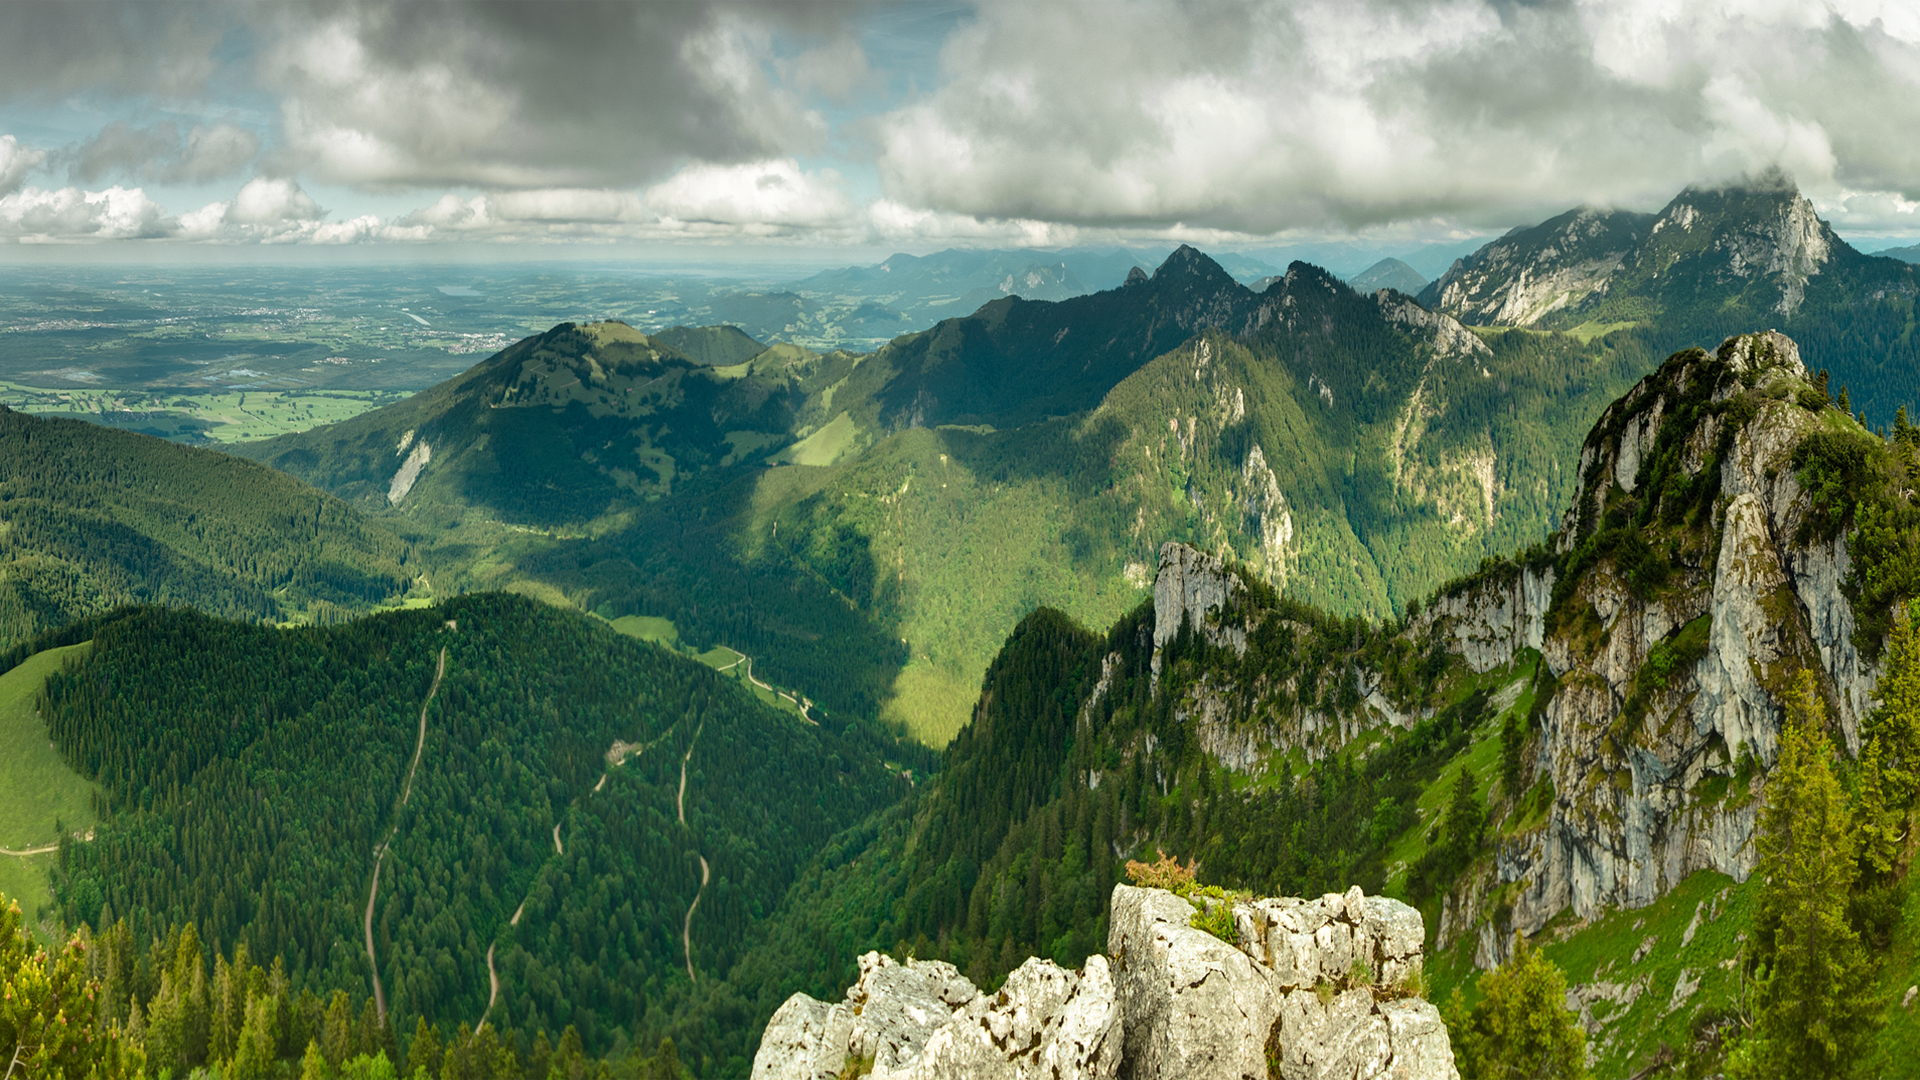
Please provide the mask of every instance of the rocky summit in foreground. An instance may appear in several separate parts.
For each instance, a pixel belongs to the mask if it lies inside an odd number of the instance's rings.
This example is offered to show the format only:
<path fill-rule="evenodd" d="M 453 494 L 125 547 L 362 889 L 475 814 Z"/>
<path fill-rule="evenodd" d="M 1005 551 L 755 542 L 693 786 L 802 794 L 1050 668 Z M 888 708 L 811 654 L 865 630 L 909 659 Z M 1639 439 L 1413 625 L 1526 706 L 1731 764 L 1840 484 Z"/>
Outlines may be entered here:
<path fill-rule="evenodd" d="M 1010 974 L 998 994 L 983 994 L 950 964 L 866 954 L 845 1002 L 831 1005 L 797 993 L 773 1015 L 753 1063 L 753 1080 L 825 1080 L 861 1072 L 876 1080 L 1131 1078 L 1338 1080 L 1457 1080 L 1449 1036 L 1436 1008 L 1421 997 L 1424 925 L 1419 912 L 1397 901 L 1352 890 L 1310 901 L 1294 898 L 1189 901 L 1164 890 L 1119 885 L 1114 888 L 1107 955 L 1093 955 L 1078 973 L 1034 957 Z M 1231 906 L 1235 943 L 1190 925 L 1198 910 Z"/>

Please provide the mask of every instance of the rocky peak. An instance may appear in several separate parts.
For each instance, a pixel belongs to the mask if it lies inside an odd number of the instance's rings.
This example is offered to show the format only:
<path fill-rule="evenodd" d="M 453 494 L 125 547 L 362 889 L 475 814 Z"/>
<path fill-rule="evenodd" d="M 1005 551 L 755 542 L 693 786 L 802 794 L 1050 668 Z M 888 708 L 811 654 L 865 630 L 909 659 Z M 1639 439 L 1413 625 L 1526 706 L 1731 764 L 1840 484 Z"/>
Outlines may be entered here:
<path fill-rule="evenodd" d="M 1448 1032 L 1435 1006 L 1417 996 L 1425 928 L 1418 911 L 1390 899 L 1365 896 L 1358 888 L 1317 898 L 1185 899 L 1163 890 L 1118 885 L 1113 891 L 1107 954 L 1091 956 L 1078 973 L 1031 957 L 992 995 L 980 993 L 948 964 L 865 955 L 844 1003 L 830 1005 L 797 993 L 770 1020 L 752 1066 L 752 1080 L 833 1080 L 851 1066 L 875 1080 L 1111 1080 L 1116 1077 L 1239 1080 L 1251 1077 L 1457 1080 Z M 1219 906 L 1232 909 L 1233 942 L 1192 926 L 1197 912 Z"/>
<path fill-rule="evenodd" d="M 1152 670 L 1156 679 L 1162 667 L 1162 654 L 1184 625 L 1215 647 L 1230 647 L 1243 655 L 1246 650 L 1246 628 L 1229 616 L 1234 598 L 1245 588 L 1241 580 L 1219 558 L 1183 543 L 1171 542 L 1162 545 L 1154 586 L 1155 620 Z"/>
<path fill-rule="evenodd" d="M 1697 349 L 1675 355 L 1607 409 L 1582 448 L 1580 491 L 1559 532 L 1558 579 L 1490 580 L 1465 609 L 1500 613 L 1537 643 L 1555 686 L 1541 710 L 1536 774 L 1556 793 L 1546 821 L 1534 831 L 1502 841 L 1495 862 L 1449 897 L 1438 931 L 1442 945 L 1477 932 L 1482 965 L 1501 960 L 1515 928 L 1531 934 L 1564 909 L 1588 919 L 1606 908 L 1644 906 L 1699 869 L 1713 869 L 1743 881 L 1756 863 L 1754 839 L 1765 775 L 1777 755 L 1783 715 L 1779 701 L 1799 670 L 1815 672 L 1844 745 L 1857 752 L 1860 722 L 1871 703 L 1878 670 L 1855 643 L 1861 620 L 1842 586 L 1852 572 L 1845 536 L 1808 527 L 1813 503 L 1801 484 L 1798 451 L 1812 436 L 1867 435 L 1810 383 L 1794 341 L 1773 331 L 1732 337 L 1712 353 Z M 1509 888 L 1497 918 L 1487 898 Z"/>
<path fill-rule="evenodd" d="M 1652 216 L 1638 213 L 1581 207 L 1530 228 L 1516 229 L 1462 260 L 1419 294 L 1420 303 L 1472 325 L 1531 325 L 1557 311 L 1578 306 L 1594 294 L 1602 293 L 1645 232 Z"/>
<path fill-rule="evenodd" d="M 1693 235 L 1705 229 L 1711 237 L 1696 274 L 1700 284 L 1759 278 L 1773 282 L 1781 291 L 1771 310 L 1783 316 L 1791 316 L 1802 302 L 1809 279 L 1820 273 L 1844 244 L 1818 216 L 1810 201 L 1800 194 L 1791 179 L 1777 169 L 1740 183 L 1716 188 L 1690 188 L 1680 194 L 1661 212 L 1636 258 L 1642 273 L 1655 276 L 1702 246 Z"/>
<path fill-rule="evenodd" d="M 1155 285 L 1189 287 L 1198 286 L 1215 288 L 1238 287 L 1238 282 L 1213 259 L 1189 245 L 1180 245 L 1153 274 L 1152 280 Z"/>

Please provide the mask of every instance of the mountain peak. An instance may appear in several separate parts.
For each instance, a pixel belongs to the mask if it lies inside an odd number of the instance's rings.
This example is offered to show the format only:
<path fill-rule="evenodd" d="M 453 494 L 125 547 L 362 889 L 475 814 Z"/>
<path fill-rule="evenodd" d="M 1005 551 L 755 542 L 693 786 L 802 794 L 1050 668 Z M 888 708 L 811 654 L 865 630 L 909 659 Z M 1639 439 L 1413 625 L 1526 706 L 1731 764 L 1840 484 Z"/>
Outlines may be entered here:
<path fill-rule="evenodd" d="M 1151 278 L 1155 283 L 1164 284 L 1192 280 L 1234 283 L 1233 277 L 1213 259 L 1192 246 L 1183 244 L 1166 258 Z"/>

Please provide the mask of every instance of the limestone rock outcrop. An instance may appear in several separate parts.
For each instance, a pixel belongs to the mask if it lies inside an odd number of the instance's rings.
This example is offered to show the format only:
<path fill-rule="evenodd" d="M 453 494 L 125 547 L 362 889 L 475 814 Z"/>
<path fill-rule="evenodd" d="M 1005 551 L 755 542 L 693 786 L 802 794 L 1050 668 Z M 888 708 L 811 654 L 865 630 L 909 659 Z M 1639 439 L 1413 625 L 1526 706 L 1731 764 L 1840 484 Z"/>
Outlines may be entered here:
<path fill-rule="evenodd" d="M 1729 339 L 1714 353 L 1675 357 L 1603 413 L 1582 451 L 1583 488 L 1564 519 L 1558 542 L 1565 556 L 1589 549 L 1576 579 L 1562 584 L 1564 608 L 1536 640 L 1555 684 L 1543 714 L 1533 775 L 1551 782 L 1556 798 L 1541 828 L 1500 842 L 1495 856 L 1446 901 L 1437 932 L 1441 947 L 1475 933 L 1477 962 L 1486 967 L 1503 960 L 1515 929 L 1532 934 L 1562 910 L 1589 919 L 1606 909 L 1648 905 L 1694 871 L 1710 868 L 1743 881 L 1754 867 L 1759 795 L 1778 750 L 1783 718 L 1779 698 L 1796 669 L 1814 670 L 1850 753 L 1859 751 L 1859 726 L 1870 707 L 1878 671 L 1854 642 L 1859 623 L 1841 585 L 1851 570 L 1844 534 L 1826 539 L 1806 526 L 1811 505 L 1794 462 L 1797 446 L 1838 419 L 1811 385 L 1794 341 L 1768 331 Z M 1630 538 L 1607 547 L 1603 533 L 1622 534 L 1623 513 L 1651 501 L 1663 568 L 1657 586 L 1636 579 Z M 1503 584 L 1500 597 L 1472 600 L 1490 613 L 1532 607 L 1527 595 L 1555 591 L 1549 579 L 1543 589 Z M 1498 627 L 1468 633 L 1490 659 L 1522 620 L 1490 619 Z"/>
<path fill-rule="evenodd" d="M 832 1080 L 851 1063 L 875 1080 L 1174 1080 L 1367 1080 L 1457 1080 L 1448 1033 L 1435 1007 L 1411 993 L 1421 970 L 1424 927 L 1419 913 L 1398 902 L 1353 890 L 1312 899 L 1202 900 L 1202 904 L 1230 904 L 1239 941 L 1230 943 L 1192 926 L 1195 904 L 1165 891 L 1120 885 L 1114 890 L 1107 956 L 1093 955 L 1078 973 L 1034 957 L 1014 971 L 996 994 L 981 994 L 949 965 L 867 955 L 845 1002 L 830 1005 L 796 993 L 769 1022 L 753 1067 L 753 1080 Z"/>

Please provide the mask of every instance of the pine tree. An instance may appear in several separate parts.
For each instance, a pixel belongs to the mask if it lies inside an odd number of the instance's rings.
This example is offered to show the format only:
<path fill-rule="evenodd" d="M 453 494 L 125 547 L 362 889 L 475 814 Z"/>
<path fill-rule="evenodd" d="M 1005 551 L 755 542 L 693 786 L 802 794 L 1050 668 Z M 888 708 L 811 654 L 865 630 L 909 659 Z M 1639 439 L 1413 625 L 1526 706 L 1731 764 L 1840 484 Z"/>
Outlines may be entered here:
<path fill-rule="evenodd" d="M 1458 987 L 1449 1005 L 1448 1023 L 1456 1041 L 1456 1059 L 1463 1064 L 1462 1075 L 1476 1080 L 1513 1077 L 1534 1080 L 1582 1080 L 1586 1075 L 1585 1034 L 1565 1005 L 1566 985 L 1562 971 L 1516 932 L 1512 957 L 1504 964 L 1480 976 L 1477 985 L 1482 998 L 1468 1014 Z"/>
<path fill-rule="evenodd" d="M 309 1040 L 301 1062 L 300 1080 L 327 1080 L 329 1073 L 326 1062 L 316 1041 Z"/>
<path fill-rule="evenodd" d="M 441 1042 L 437 1027 L 429 1026 L 423 1015 L 417 1019 L 413 1038 L 409 1045 L 405 1065 L 406 1074 L 411 1075 L 424 1069 L 429 1076 L 438 1077 L 442 1062 Z M 545 1036 L 544 1031 L 540 1037 L 544 1042 Z"/>
<path fill-rule="evenodd" d="M 1778 760 L 1770 772 L 1760 840 L 1760 910 L 1755 926 L 1754 1024 L 1748 1036 L 1729 1056 L 1728 1071 L 1732 1077 L 1839 1076 L 1856 1060 L 1873 1028 L 1873 977 L 1867 957 L 1846 915 L 1857 868 L 1849 805 L 1832 765 L 1833 752 L 1825 731 L 1826 711 L 1812 672 L 1801 671 L 1788 698 L 1788 720 Z"/>
<path fill-rule="evenodd" d="M 336 990 L 331 997 L 326 1011 L 321 1039 L 321 1048 L 330 1069 L 338 1070 L 342 1063 L 351 1058 L 354 1052 L 355 1027 L 349 997 L 344 991 Z"/>
<path fill-rule="evenodd" d="M 244 1023 L 236 1037 L 229 1080 L 268 1080 L 277 1075 L 277 1042 L 274 1032 L 276 1025 L 276 1003 L 269 995 L 252 995 L 246 1003 Z"/>

